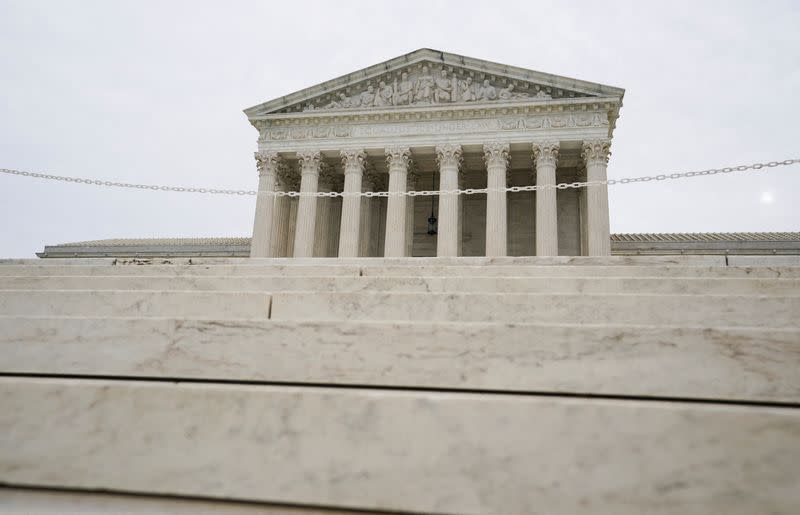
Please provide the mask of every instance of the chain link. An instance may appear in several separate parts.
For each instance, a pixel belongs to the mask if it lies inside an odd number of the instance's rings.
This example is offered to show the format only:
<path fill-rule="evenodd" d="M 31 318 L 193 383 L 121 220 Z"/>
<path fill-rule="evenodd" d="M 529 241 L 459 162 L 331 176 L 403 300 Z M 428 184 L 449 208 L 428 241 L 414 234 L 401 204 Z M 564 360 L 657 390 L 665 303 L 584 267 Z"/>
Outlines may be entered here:
<path fill-rule="evenodd" d="M 544 185 L 515 186 L 504 188 L 474 188 L 447 190 L 431 190 L 398 192 L 378 191 L 354 192 L 308 192 L 286 191 L 262 192 L 260 193 L 282 197 L 346 197 L 361 196 L 369 198 L 376 197 L 405 196 L 413 197 L 420 196 L 485 194 L 491 192 L 531 192 L 549 189 L 561 189 L 580 188 L 592 186 L 612 185 L 671 180 L 736 172 L 755 171 L 800 163 L 800 159 L 788 159 L 780 161 L 774 161 L 695 171 L 626 178 Z M 63 176 L 0 168 L 0 173 L 72 183 L 100 186 L 171 192 L 248 196 L 258 195 L 258 191 L 248 190 L 184 187 L 127 183 L 104 180 Z"/>

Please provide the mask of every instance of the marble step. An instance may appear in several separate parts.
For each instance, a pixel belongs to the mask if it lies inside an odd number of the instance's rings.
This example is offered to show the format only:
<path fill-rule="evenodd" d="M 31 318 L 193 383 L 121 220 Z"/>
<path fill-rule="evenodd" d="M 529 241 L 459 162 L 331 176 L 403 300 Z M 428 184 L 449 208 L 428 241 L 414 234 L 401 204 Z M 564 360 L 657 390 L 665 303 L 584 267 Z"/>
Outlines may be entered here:
<path fill-rule="evenodd" d="M 311 320 L 326 321 L 347 320 L 408 321 L 517 322 L 542 323 L 676 325 L 696 327 L 800 327 L 800 297 L 791 296 L 686 295 L 616 294 L 527 294 L 505 293 L 499 294 L 379 293 L 275 292 L 272 298 L 271 318 L 275 320 Z"/>
<path fill-rule="evenodd" d="M 307 322 L 193 320 L 158 318 L 70 318 L 0 317 L 0 373 L 135 377 L 431 388 L 713 399 L 800 403 L 800 329 L 734 329 L 637 326 L 504 324 L 491 323 Z"/>
<path fill-rule="evenodd" d="M 250 385 L 3 377 L 0 386 L 0 482 L 12 486 L 29 485 L 194 496 L 352 508 L 460 514 L 541 513 L 555 514 L 612 513 L 619 515 L 649 513 L 797 513 L 800 507 L 796 472 L 800 457 L 800 410 L 780 407 L 496 394 Z"/>
<path fill-rule="evenodd" d="M 285 505 L 201 499 L 191 499 L 141 494 L 136 495 L 90 491 L 64 491 L 41 489 L 0 487 L 0 512 L 6 515 L 106 515 L 112 514 L 133 515 L 335 515 L 365 515 L 363 511 L 342 510 L 325 508 L 293 507 Z"/>
<path fill-rule="evenodd" d="M 456 265 L 448 266 L 424 265 L 414 267 L 388 266 L 375 264 L 361 267 L 361 276 L 406 276 L 410 275 L 427 276 L 447 276 L 468 277 L 479 276 L 582 277 L 644 277 L 729 278 L 800 278 L 800 267 L 736 267 L 714 266 L 597 266 L 590 265 L 578 266 L 469 266 Z"/>
<path fill-rule="evenodd" d="M 435 322 L 439 321 L 537 323 L 680 325 L 694 327 L 800 327 L 800 296 L 607 294 L 491 293 L 304 292 L 277 292 L 273 294 L 254 292 L 123 290 L 0 290 L 0 315 L 46 316 L 122 316 L 252 319 L 339 321 L 354 320 Z"/>
<path fill-rule="evenodd" d="M 0 277 L 17 276 L 165 276 L 169 277 L 222 276 L 232 277 L 236 276 L 343 277 L 376 276 L 471 277 L 475 276 L 494 277 L 670 277 L 707 278 L 800 278 L 800 267 L 741 267 L 707 266 L 598 266 L 591 265 L 573 266 L 564 265 L 540 266 L 522 266 L 491 265 L 483 266 L 461 265 L 442 266 L 438 265 L 387 265 L 374 260 L 372 265 L 357 266 L 347 265 L 240 265 L 224 264 L 194 265 L 126 265 L 122 266 L 100 265 L 46 265 L 24 264 L 0 265 Z"/>
<path fill-rule="evenodd" d="M 521 266 L 526 265 L 598 265 L 602 266 L 641 265 L 726 266 L 726 257 L 722 255 L 670 255 L 668 256 L 605 256 L 601 257 L 573 256 L 558 256 L 548 257 L 526 256 L 490 257 L 480 256 L 442 257 L 402 257 L 392 258 L 370 257 L 335 258 L 259 258 L 237 257 L 115 258 L 68 258 L 46 259 L 0 259 L 0 267 L 4 265 L 40 265 L 44 266 L 77 265 L 130 265 L 134 266 L 163 264 L 178 265 L 256 265 L 281 266 L 285 265 L 300 266 L 307 265 L 316 266 L 343 265 L 354 266 L 375 265 L 438 265 L 442 266 L 459 265 L 485 266 L 504 265 Z M 755 256 L 756 260 L 752 262 L 758 265 L 780 263 L 787 267 L 785 256 Z M 796 262 L 796 266 L 800 266 L 800 258 L 790 262 Z"/>
<path fill-rule="evenodd" d="M 98 316 L 102 317 L 119 316 L 251 319 L 269 319 L 271 295 L 265 293 L 251 292 L 233 292 L 117 290 L 0 290 L 0 315 L 51 316 Z"/>
<path fill-rule="evenodd" d="M 63 265 L 11 264 L 9 265 L 0 265 L 0 277 L 7 276 L 123 276 L 157 275 L 168 276 L 203 276 L 207 275 L 218 276 L 251 276 L 255 275 L 317 277 L 359 277 L 361 267 L 342 265 L 313 266 L 309 265 L 229 265 L 225 264 L 213 265 L 126 265 L 122 266 L 102 265 Z"/>
<path fill-rule="evenodd" d="M 151 276 L 147 275 L 125 276 L 108 275 L 104 276 L 0 276 L 0 290 L 67 290 L 76 289 L 99 290 L 155 290 L 270 291 L 314 291 L 347 292 L 370 291 L 409 292 L 547 293 L 631 293 L 635 292 L 697 294 L 745 294 L 800 295 L 800 279 L 751 278 L 747 277 L 731 278 L 599 277 L 497 277 L 473 276 L 468 279 L 457 277 L 394 276 L 344 277 L 256 276 Z"/>

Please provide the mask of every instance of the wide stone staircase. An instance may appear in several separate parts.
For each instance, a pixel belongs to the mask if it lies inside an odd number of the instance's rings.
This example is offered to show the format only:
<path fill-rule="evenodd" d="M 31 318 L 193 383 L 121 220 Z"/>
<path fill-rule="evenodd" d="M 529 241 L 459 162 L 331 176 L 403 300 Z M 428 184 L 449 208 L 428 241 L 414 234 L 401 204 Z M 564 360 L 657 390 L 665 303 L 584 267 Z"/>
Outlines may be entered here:
<path fill-rule="evenodd" d="M 695 256 L 633 257 L 604 258 L 208 259 L 142 260 L 86 259 L 4 260 L 0 269 L 0 513 L 220 513 L 651 514 L 797 514 L 800 505 L 800 257 Z"/>

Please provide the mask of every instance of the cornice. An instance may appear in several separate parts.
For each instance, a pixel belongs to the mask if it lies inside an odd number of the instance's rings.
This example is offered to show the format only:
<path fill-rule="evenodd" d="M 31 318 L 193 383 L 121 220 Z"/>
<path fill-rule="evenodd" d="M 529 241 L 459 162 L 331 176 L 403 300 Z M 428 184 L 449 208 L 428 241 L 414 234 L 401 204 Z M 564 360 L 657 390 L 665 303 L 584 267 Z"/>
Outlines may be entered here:
<path fill-rule="evenodd" d="M 520 115 L 574 111 L 606 110 L 617 114 L 623 103 L 616 97 L 585 97 L 579 98 L 537 101 L 528 99 L 504 102 L 459 104 L 426 106 L 393 106 L 380 109 L 352 110 L 333 110 L 290 113 L 278 113 L 253 117 L 249 119 L 251 124 L 258 129 L 269 126 L 323 124 L 336 123 L 425 121 L 430 120 L 488 117 L 510 115 Z"/>

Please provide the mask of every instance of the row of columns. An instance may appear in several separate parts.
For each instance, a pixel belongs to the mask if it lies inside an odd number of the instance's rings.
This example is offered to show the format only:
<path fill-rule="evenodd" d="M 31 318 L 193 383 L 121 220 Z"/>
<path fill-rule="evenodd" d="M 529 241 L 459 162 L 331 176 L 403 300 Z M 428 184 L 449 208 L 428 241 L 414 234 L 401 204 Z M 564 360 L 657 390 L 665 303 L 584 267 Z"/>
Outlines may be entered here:
<path fill-rule="evenodd" d="M 277 257 L 291 254 L 295 257 L 311 257 L 327 248 L 330 221 L 327 197 L 300 196 L 297 205 L 293 250 L 289 252 L 287 240 L 290 215 L 290 197 L 273 197 L 269 191 L 289 191 L 299 186 L 292 183 L 287 170 L 277 152 L 256 152 L 256 159 L 260 177 L 251 250 L 251 257 Z M 342 202 L 338 249 L 338 257 L 355 257 L 365 254 L 363 246 L 366 242 L 364 227 L 369 225 L 368 217 L 372 215 L 368 197 L 344 196 Z M 610 255 L 610 242 L 607 185 L 595 184 L 587 187 L 585 219 L 588 255 Z M 408 230 L 412 197 L 391 194 L 387 199 L 384 257 L 410 256 L 410 235 Z M 558 235 L 556 189 L 550 188 L 536 191 L 536 256 L 558 256 Z M 505 191 L 488 191 L 487 196 L 486 225 L 486 256 L 507 256 L 507 195 Z M 443 193 L 439 196 L 437 256 L 459 256 L 460 195 Z M 300 171 L 299 192 L 332 191 L 332 182 L 319 151 L 297 152 Z M 483 146 L 488 189 L 504 189 L 506 185 L 510 148 L 509 143 L 493 142 Z M 459 172 L 462 162 L 462 147 L 456 144 L 446 144 L 435 147 L 440 176 L 439 191 L 459 189 Z M 397 146 L 385 149 L 389 173 L 388 192 L 402 193 L 408 191 L 411 160 L 410 148 Z M 555 186 L 559 141 L 532 144 L 537 185 Z M 583 142 L 582 153 L 589 182 L 606 180 L 610 140 L 592 140 Z M 363 192 L 366 152 L 362 149 L 347 149 L 340 152 L 344 171 L 344 192 Z M 324 206 L 318 216 L 318 205 Z"/>

